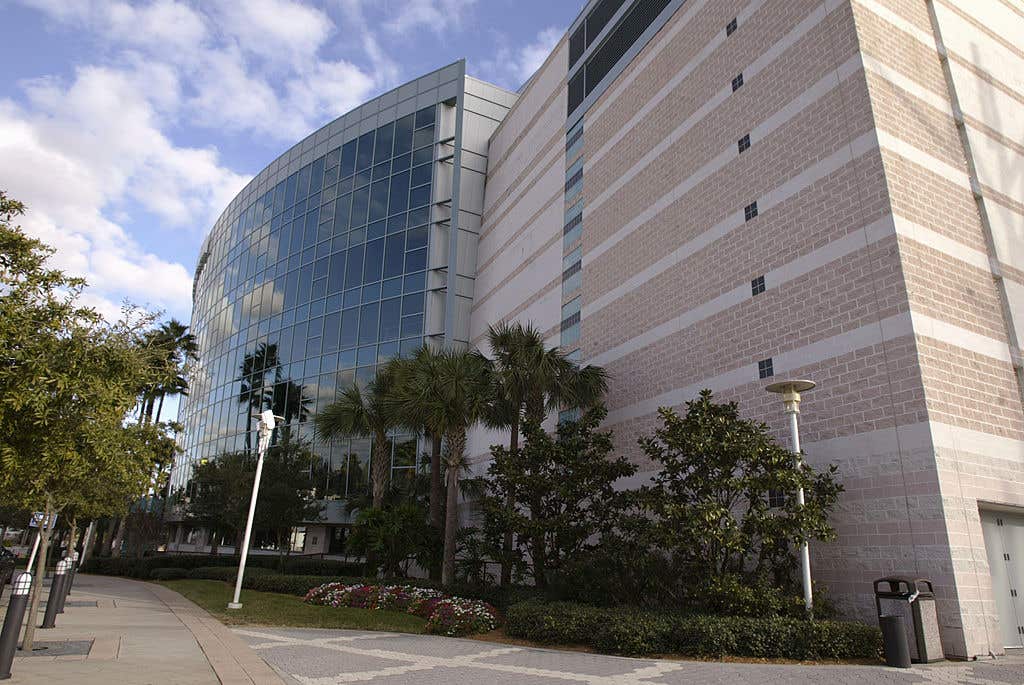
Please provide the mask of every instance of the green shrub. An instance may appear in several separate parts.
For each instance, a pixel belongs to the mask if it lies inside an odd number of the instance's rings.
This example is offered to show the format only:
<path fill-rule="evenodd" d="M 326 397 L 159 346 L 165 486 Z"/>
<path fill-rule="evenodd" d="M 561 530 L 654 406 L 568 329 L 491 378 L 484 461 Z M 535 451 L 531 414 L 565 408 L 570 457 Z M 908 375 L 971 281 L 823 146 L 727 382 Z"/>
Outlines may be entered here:
<path fill-rule="evenodd" d="M 234 555 L 222 556 L 199 555 L 158 554 L 140 559 L 116 558 L 92 558 L 83 563 L 83 572 L 103 575 L 124 576 L 146 579 L 153 577 L 153 570 L 165 568 L 178 568 L 187 570 L 212 567 L 238 568 L 239 557 Z M 339 576 L 362 574 L 362 564 L 325 559 L 298 557 L 285 557 L 284 562 L 285 573 L 301 575 Z M 251 555 L 247 561 L 247 568 L 262 568 L 277 571 L 281 559 L 275 555 Z"/>
<path fill-rule="evenodd" d="M 187 577 L 191 579 L 196 579 L 219 580 L 227 582 L 234 582 L 237 572 L 237 567 L 197 567 L 187 571 Z M 248 574 L 253 569 L 247 569 Z"/>
<path fill-rule="evenodd" d="M 151 570 L 150 577 L 155 580 L 175 580 L 187 578 L 189 573 L 186 569 L 178 568 L 159 568 L 152 571 Z"/>
<path fill-rule="evenodd" d="M 604 653 L 635 655 L 670 653 L 696 657 L 736 656 L 758 658 L 784 658 L 802 660 L 877 658 L 880 652 L 880 633 L 877 628 L 863 624 L 825 620 L 811 621 L 782 617 L 751 617 L 694 615 L 675 612 L 659 612 L 625 608 L 601 608 L 563 602 L 544 603 L 532 601 L 514 605 L 507 610 L 506 628 L 508 635 L 549 644 L 582 644 Z"/>
<path fill-rule="evenodd" d="M 298 596 L 305 596 L 310 589 L 325 583 L 325 576 L 279 574 L 270 572 L 251 575 L 247 572 L 243 582 L 243 587 L 259 591 L 293 595 Z"/>

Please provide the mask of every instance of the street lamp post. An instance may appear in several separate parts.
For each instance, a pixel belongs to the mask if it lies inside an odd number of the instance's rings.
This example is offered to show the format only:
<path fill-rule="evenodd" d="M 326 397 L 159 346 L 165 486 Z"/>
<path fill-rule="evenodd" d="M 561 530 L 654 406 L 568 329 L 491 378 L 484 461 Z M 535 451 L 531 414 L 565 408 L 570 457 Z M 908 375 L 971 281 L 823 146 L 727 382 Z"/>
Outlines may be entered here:
<path fill-rule="evenodd" d="M 782 395 L 786 413 L 789 415 L 791 433 L 792 449 L 799 466 L 802 462 L 798 420 L 800 410 L 801 392 L 809 391 L 817 385 L 811 380 L 786 380 L 770 384 L 765 388 L 769 392 Z M 813 603 L 809 548 L 806 538 L 800 548 L 803 591 L 806 611 L 809 618 L 813 616 Z M 805 503 L 804 490 L 801 486 L 797 492 L 797 503 L 802 508 Z"/>
<path fill-rule="evenodd" d="M 249 546 L 265 454 L 269 445 L 272 434 L 276 424 L 276 418 L 271 410 L 266 410 L 259 415 L 258 438 L 257 449 L 258 457 L 246 527 L 240 557 L 240 562 L 232 602 L 227 604 L 227 609 L 241 609 L 243 605 L 239 601 Z"/>

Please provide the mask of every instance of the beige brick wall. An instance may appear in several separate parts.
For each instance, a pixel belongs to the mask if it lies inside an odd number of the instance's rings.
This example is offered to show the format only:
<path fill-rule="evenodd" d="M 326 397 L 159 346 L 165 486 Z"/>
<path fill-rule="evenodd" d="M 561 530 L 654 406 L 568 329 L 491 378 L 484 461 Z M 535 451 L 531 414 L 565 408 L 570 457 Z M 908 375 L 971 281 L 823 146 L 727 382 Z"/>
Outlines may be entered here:
<path fill-rule="evenodd" d="M 608 417 L 619 449 L 649 471 L 635 440 L 653 431 L 659 402 L 678 407 L 705 385 L 786 436 L 781 404 L 757 377 L 757 360 L 773 357 L 777 375 L 810 377 L 820 384 L 804 403 L 801 425 L 808 460 L 820 466 L 836 462 L 845 490 L 834 520 L 840 539 L 812 549 L 814 576 L 845 614 L 873 620 L 870 580 L 895 572 L 927 576 L 936 581 L 945 648 L 953 656 L 999 653 L 992 594 L 978 516 L 979 501 L 1024 506 L 1024 458 L 1023 411 L 999 287 L 988 265 L 990 243 L 970 189 L 968 165 L 955 120 L 925 0 L 766 0 L 746 17 L 747 1 L 686 3 L 585 115 L 582 350 L 584 359 L 600 360 L 611 374 Z M 555 338 L 560 298 L 561 172 L 564 168 L 564 42 L 523 94 L 492 142 L 473 326 L 476 341 L 495 318 L 529 318 Z M 751 296 L 750 279 L 768 273 L 766 293 Z M 761 212 L 744 224 L 741 210 L 756 198 Z M 724 25 L 734 16 L 744 15 L 737 32 L 725 38 Z M 753 147 L 739 155 L 735 141 L 753 132 Z M 1011 150 L 1014 137 L 996 127 L 995 139 Z M 729 81 L 742 70 L 746 83 L 732 94 Z M 1024 284 L 1024 270 L 1008 268 L 1006 278 Z M 1001 194 L 996 199 L 1012 209 L 1022 198 Z M 474 454 L 484 454 L 489 436 L 476 439 Z"/>

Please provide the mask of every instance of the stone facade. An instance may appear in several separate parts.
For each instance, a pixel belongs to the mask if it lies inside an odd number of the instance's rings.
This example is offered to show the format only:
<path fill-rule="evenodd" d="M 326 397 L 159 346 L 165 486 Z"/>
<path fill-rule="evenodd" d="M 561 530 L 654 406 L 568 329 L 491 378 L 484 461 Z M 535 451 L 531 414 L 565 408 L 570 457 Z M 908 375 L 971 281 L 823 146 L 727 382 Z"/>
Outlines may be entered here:
<path fill-rule="evenodd" d="M 1024 324 L 1024 7 L 1014 0 L 957 3 L 947 0 L 690 0 L 682 5 L 583 114 L 582 288 L 562 296 L 564 194 L 566 113 L 568 41 L 564 39 L 528 84 L 491 139 L 469 339 L 479 345 L 489 323 L 504 319 L 531 320 L 557 345 L 561 305 L 582 293 L 580 358 L 610 371 L 609 422 L 621 450 L 644 465 L 635 438 L 654 429 L 658 406 L 679 406 L 707 386 L 786 435 L 781 403 L 764 392 L 757 362 L 771 358 L 775 376 L 811 377 L 820 387 L 805 397 L 802 418 L 803 445 L 810 463 L 838 463 L 845 492 L 836 515 L 837 543 L 811 547 L 814 576 L 847 615 L 873 619 L 872 579 L 897 572 L 933 579 L 947 655 L 965 657 L 1003 652 L 979 516 L 980 507 L 1024 505 L 1024 426 L 1018 331 Z M 498 435 L 479 430 L 472 443 L 479 462 Z M 765 290 L 755 294 L 751 282 L 761 276 Z"/>

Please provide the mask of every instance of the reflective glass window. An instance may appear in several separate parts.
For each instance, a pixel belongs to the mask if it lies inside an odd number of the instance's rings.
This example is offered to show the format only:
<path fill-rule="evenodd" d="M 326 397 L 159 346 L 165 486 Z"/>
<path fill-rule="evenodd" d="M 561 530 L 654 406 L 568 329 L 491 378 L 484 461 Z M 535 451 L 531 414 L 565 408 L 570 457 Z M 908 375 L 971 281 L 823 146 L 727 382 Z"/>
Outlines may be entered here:
<path fill-rule="evenodd" d="M 349 348 L 354 347 L 358 342 L 359 308 L 353 308 L 342 311 L 342 321 L 340 338 L 342 348 Z"/>
<path fill-rule="evenodd" d="M 356 171 L 367 169 L 373 164 L 373 149 L 375 133 L 371 131 L 361 136 L 358 140 L 358 150 L 356 166 Z"/>
<path fill-rule="evenodd" d="M 370 303 L 372 304 L 363 305 L 360 311 L 359 336 L 359 343 L 364 344 L 374 342 L 377 338 L 377 334 L 379 311 L 379 303 Z"/>
<path fill-rule="evenodd" d="M 395 298 L 382 301 L 380 313 L 380 340 L 391 340 L 399 337 L 400 329 L 400 320 L 402 299 L 398 298 Z"/>
<path fill-rule="evenodd" d="M 412 149 L 412 143 L 414 123 L 414 115 L 409 115 L 398 120 L 395 127 L 394 148 L 394 153 L 396 157 L 404 153 L 409 153 Z"/>
<path fill-rule="evenodd" d="M 374 156 L 374 162 L 380 162 L 391 158 L 395 129 L 394 123 L 390 123 L 378 128 L 376 132 L 376 144 Z"/>
<path fill-rule="evenodd" d="M 380 280 L 381 278 L 384 257 L 385 243 L 384 239 L 379 239 L 367 243 L 365 247 L 365 258 L 363 278 L 363 283 L 368 283 Z"/>
<path fill-rule="evenodd" d="M 359 245 L 349 249 L 347 258 L 346 267 L 345 287 L 348 288 L 360 285 L 362 281 L 362 276 L 363 246 Z"/>
<path fill-rule="evenodd" d="M 354 173 L 356 167 L 357 151 L 357 140 L 351 140 L 342 147 L 341 152 L 340 174 L 342 178 L 350 176 Z"/>

